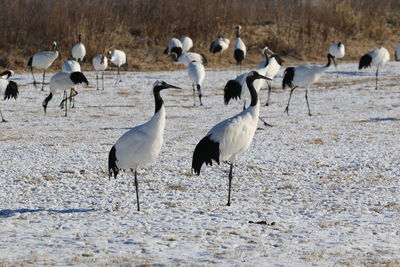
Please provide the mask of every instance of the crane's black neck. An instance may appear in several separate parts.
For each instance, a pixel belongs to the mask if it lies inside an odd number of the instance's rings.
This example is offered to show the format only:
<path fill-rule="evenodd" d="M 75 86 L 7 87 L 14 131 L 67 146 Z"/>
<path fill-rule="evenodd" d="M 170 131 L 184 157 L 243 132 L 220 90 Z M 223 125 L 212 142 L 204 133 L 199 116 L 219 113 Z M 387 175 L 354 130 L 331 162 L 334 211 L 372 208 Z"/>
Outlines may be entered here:
<path fill-rule="evenodd" d="M 256 106 L 258 102 L 258 95 L 253 85 L 254 81 L 255 80 L 250 77 L 246 78 L 246 83 L 250 93 L 251 99 L 250 107 L 251 106 Z"/>
<path fill-rule="evenodd" d="M 269 63 L 269 58 L 267 54 L 268 53 L 264 53 L 265 57 L 265 63 L 264 67 L 266 67 Z"/>
<path fill-rule="evenodd" d="M 157 86 L 155 86 L 153 90 L 153 92 L 155 100 L 155 113 L 156 113 L 160 110 L 164 103 L 162 97 L 161 99 L 160 91 L 162 90 L 161 87 Z"/>
<path fill-rule="evenodd" d="M 236 31 L 236 37 L 239 38 L 240 38 L 240 32 L 239 34 L 240 28 L 237 28 Z"/>

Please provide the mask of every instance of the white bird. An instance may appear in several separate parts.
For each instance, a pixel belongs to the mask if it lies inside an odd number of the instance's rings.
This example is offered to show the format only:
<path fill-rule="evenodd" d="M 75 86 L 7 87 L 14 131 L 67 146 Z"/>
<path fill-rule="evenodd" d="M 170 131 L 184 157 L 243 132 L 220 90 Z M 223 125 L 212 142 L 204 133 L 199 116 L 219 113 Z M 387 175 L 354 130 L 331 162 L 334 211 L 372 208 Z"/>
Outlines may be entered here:
<path fill-rule="evenodd" d="M 73 46 L 72 51 L 72 56 L 74 60 L 78 62 L 80 61 L 82 62 L 86 54 L 86 49 L 84 45 L 81 41 L 81 34 L 79 34 L 78 37 L 78 43 Z"/>
<path fill-rule="evenodd" d="M 238 65 L 240 65 L 239 68 L 239 73 L 241 70 L 241 65 L 246 55 L 246 47 L 243 41 L 241 40 L 240 35 L 241 26 L 240 25 L 236 25 L 235 27 L 236 31 L 236 37 L 237 37 L 233 47 L 234 53 L 234 57 Z"/>
<path fill-rule="evenodd" d="M 228 49 L 230 42 L 230 40 L 221 36 L 217 36 L 219 37 L 210 44 L 209 52 L 214 54 L 219 53 L 220 53 L 220 60 L 223 52 Z"/>
<path fill-rule="evenodd" d="M 174 52 L 172 55 L 173 60 L 175 64 L 183 64 L 186 66 L 187 66 L 193 61 L 199 62 L 203 64 L 203 65 L 207 65 L 208 62 L 206 57 L 202 54 L 197 53 L 193 52 L 186 52 L 188 53 L 184 53 L 178 58 L 176 58 L 176 54 Z"/>
<path fill-rule="evenodd" d="M 368 53 L 361 57 L 359 64 L 359 70 L 366 68 L 371 67 L 371 65 L 376 67 L 376 91 L 378 88 L 378 76 L 379 68 L 383 67 L 387 61 L 388 62 L 390 60 L 390 56 L 388 51 L 385 47 L 381 47 L 374 50 L 368 52 Z"/>
<path fill-rule="evenodd" d="M 396 47 L 395 52 L 395 59 L 396 61 L 400 61 L 400 45 L 399 43 Z"/>
<path fill-rule="evenodd" d="M 167 47 L 164 51 L 163 53 L 166 55 L 172 55 L 172 53 L 174 53 L 176 54 L 176 58 L 179 58 L 181 55 L 183 51 L 183 49 L 182 44 L 180 40 L 176 38 L 172 38 L 168 41 L 168 45 Z"/>
<path fill-rule="evenodd" d="M 102 73 L 102 88 L 104 91 L 104 71 L 107 69 L 108 65 L 108 59 L 102 54 L 95 56 L 92 61 L 94 69 L 96 70 L 96 78 L 97 90 L 99 89 L 98 80 L 98 72 L 101 71 Z"/>
<path fill-rule="evenodd" d="M 53 51 L 44 51 L 36 53 L 29 59 L 28 65 L 30 68 L 33 77 L 34 83 L 35 88 L 36 86 L 36 81 L 33 72 L 33 68 L 42 69 L 44 70 L 43 75 L 42 90 L 41 88 L 42 92 L 44 88 L 45 73 L 46 69 L 48 69 L 57 58 L 59 54 L 57 50 L 57 43 L 53 41 Z"/>
<path fill-rule="evenodd" d="M 137 204 L 137 210 L 140 211 L 138 187 L 137 174 L 137 168 L 156 159 L 160 153 L 163 141 L 163 135 L 165 124 L 165 110 L 163 100 L 160 95 L 160 91 L 164 89 L 171 88 L 181 89 L 180 88 L 166 83 L 163 81 L 156 81 L 153 86 L 153 92 L 155 100 L 155 112 L 152 118 L 147 122 L 133 128 L 120 137 L 110 150 L 108 161 L 109 179 L 112 175 L 116 178 L 120 170 L 131 169 L 135 174 L 135 181 Z"/>
<path fill-rule="evenodd" d="M 1 73 L 0 74 L 0 96 L 4 99 L 2 100 L 7 100 L 12 98 L 17 99 L 19 93 L 18 88 L 18 84 L 13 81 L 9 81 L 8 79 L 15 73 L 11 70 L 8 70 Z M 0 113 L 2 121 L 3 122 L 7 122 L 4 118 L 0 108 Z"/>
<path fill-rule="evenodd" d="M 48 102 L 51 100 L 58 90 L 64 90 L 64 94 L 62 102 L 59 104 L 62 108 L 65 101 L 65 116 L 67 116 L 67 99 L 68 99 L 67 95 L 66 90 L 73 88 L 77 84 L 84 83 L 88 86 L 88 81 L 82 72 L 71 72 L 73 73 L 65 72 L 58 72 L 51 77 L 50 82 L 50 92 L 48 96 L 44 100 L 42 104 L 45 113 L 46 113 Z M 78 93 L 74 90 L 74 95 L 70 95 L 69 99 Z"/>
<path fill-rule="evenodd" d="M 125 64 L 127 64 L 127 61 L 126 54 L 124 51 L 118 50 L 115 49 L 108 52 L 108 58 L 110 61 L 112 63 L 118 67 L 116 84 L 117 83 L 120 82 L 122 82 L 120 72 L 120 67 Z"/>
<path fill-rule="evenodd" d="M 194 106 L 196 105 L 195 100 L 195 85 L 196 85 L 198 92 L 198 94 L 200 105 L 203 105 L 202 100 L 201 101 L 202 95 L 201 86 L 203 81 L 205 77 L 205 69 L 202 63 L 194 61 L 192 61 L 188 66 L 188 75 L 192 82 L 193 94 Z"/>
<path fill-rule="evenodd" d="M 62 71 L 65 72 L 71 73 L 74 72 L 81 72 L 81 68 L 80 63 L 74 60 L 67 60 L 63 63 L 62 67 Z M 70 109 L 71 107 L 73 108 L 75 107 L 74 103 L 75 103 L 75 96 L 77 91 L 76 90 L 76 86 L 74 86 L 70 91 Z"/>
<path fill-rule="evenodd" d="M 289 115 L 289 106 L 292 94 L 295 89 L 299 87 L 305 87 L 305 96 L 308 108 L 309 116 L 312 116 L 309 106 L 308 97 L 308 90 L 313 83 L 317 82 L 322 75 L 327 71 L 331 64 L 331 61 L 335 62 L 334 57 L 330 54 L 327 55 L 328 60 L 327 64 L 323 66 L 306 64 L 307 65 L 303 65 L 296 67 L 290 67 L 285 70 L 282 84 L 283 90 L 287 87 L 291 88 L 290 94 L 289 96 L 288 103 L 284 111 Z"/>
<path fill-rule="evenodd" d="M 341 42 L 336 42 L 338 43 L 333 43 L 329 48 L 329 49 L 328 53 L 332 55 L 335 59 L 340 59 L 344 57 L 345 55 L 345 47 L 343 43 Z M 335 64 L 334 63 L 337 72 L 338 71 L 336 61 Z"/>
<path fill-rule="evenodd" d="M 230 163 L 228 195 L 228 201 L 227 205 L 230 206 L 231 184 L 233 175 L 232 174 L 233 165 L 235 161 L 237 154 L 248 148 L 252 142 L 253 137 L 257 128 L 259 113 L 259 105 L 257 93 L 252 83 L 257 79 L 268 79 L 267 77 L 260 75 L 257 71 L 252 71 L 247 75 L 246 82 L 251 94 L 251 103 L 249 107 L 238 114 L 215 125 L 197 145 L 193 153 L 192 168 L 196 174 L 200 175 L 200 171 L 203 164 L 212 165 L 212 160 L 216 161 L 218 164 L 222 161 L 226 161 Z"/>
<path fill-rule="evenodd" d="M 193 42 L 191 38 L 187 36 L 182 38 L 181 37 L 180 41 L 182 45 L 182 53 L 187 53 L 193 46 Z"/>

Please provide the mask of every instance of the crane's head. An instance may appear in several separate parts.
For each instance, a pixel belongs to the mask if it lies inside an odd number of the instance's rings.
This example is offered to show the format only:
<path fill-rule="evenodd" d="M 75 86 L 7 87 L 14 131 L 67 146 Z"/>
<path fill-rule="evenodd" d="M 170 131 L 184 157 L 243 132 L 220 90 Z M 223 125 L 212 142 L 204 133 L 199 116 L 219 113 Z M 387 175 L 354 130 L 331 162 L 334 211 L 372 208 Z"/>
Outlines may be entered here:
<path fill-rule="evenodd" d="M 1 73 L 0 74 L 0 78 L 4 79 L 8 79 L 12 76 L 14 75 L 14 71 L 10 70 L 7 70 Z"/>
<path fill-rule="evenodd" d="M 236 30 L 240 31 L 242 27 L 240 26 L 242 25 L 237 25 L 233 28 Z"/>
<path fill-rule="evenodd" d="M 246 81 L 252 82 L 258 79 L 260 79 L 271 80 L 271 79 L 258 73 L 257 71 L 253 71 L 249 72 L 249 73 L 246 78 Z"/>
<path fill-rule="evenodd" d="M 154 83 L 153 88 L 153 90 L 157 90 L 160 91 L 164 89 L 172 88 L 177 89 L 181 89 L 181 88 L 167 83 L 163 81 L 158 80 Z"/>
<path fill-rule="evenodd" d="M 57 43 L 55 40 L 52 45 L 53 46 L 53 50 L 56 51 L 57 49 L 58 44 Z"/>

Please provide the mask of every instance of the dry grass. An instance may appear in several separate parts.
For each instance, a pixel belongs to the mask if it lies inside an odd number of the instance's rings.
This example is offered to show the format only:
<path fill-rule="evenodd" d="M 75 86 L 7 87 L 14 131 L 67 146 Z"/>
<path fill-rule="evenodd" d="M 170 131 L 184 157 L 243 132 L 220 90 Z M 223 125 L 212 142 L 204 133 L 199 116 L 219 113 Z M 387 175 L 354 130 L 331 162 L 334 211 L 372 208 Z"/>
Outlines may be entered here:
<path fill-rule="evenodd" d="M 231 39 L 232 47 L 234 36 L 233 26 L 240 23 L 243 27 L 243 37 L 248 47 L 248 55 L 245 64 L 252 65 L 260 60 L 259 49 L 266 45 L 289 59 L 314 60 L 323 60 L 330 42 L 341 40 L 346 44 L 348 60 L 358 58 L 361 54 L 381 44 L 387 46 L 391 51 L 399 38 L 400 20 L 400 2 L 396 0 L 306 0 L 302 1 L 292 0 L 275 1 L 271 0 L 217 0 L 183 0 L 179 1 L 159 0 L 121 0 L 117 1 L 103 0 L 54 0 L 50 1 L 36 0 L 3 0 L 2 5 L 7 7 L 2 11 L 2 20 L 4 31 L 1 40 L 0 67 L 26 70 L 27 61 L 33 53 L 48 49 L 54 39 L 60 43 L 61 60 L 55 62 L 53 69 L 59 69 L 63 61 L 70 57 L 70 49 L 77 40 L 78 33 L 82 34 L 84 43 L 87 49 L 87 60 L 83 67 L 90 70 L 91 57 L 113 47 L 127 51 L 129 69 L 138 70 L 154 70 L 167 69 L 174 67 L 162 53 L 169 38 L 190 36 L 196 45 L 193 50 L 203 52 L 211 59 L 210 67 L 223 67 L 233 65 L 233 59 L 230 51 L 225 53 L 220 64 L 219 58 L 207 53 L 210 42 L 221 34 Z"/>

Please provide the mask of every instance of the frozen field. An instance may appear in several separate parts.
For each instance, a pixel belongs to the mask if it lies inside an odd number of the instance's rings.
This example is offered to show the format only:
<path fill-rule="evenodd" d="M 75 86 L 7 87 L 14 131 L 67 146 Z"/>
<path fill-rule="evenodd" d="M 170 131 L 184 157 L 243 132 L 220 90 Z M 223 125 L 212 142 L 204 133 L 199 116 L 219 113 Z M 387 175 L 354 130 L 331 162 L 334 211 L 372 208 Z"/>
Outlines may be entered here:
<path fill-rule="evenodd" d="M 33 87 L 30 74 L 15 75 L 14 79 L 20 86 L 19 100 L 0 102 L 4 117 L 10 122 L 0 124 L 0 265 L 84 265 L 103 266 L 118 265 L 177 266 L 237 265 L 248 266 L 321 266 L 400 265 L 400 63 L 390 62 L 380 74 L 380 90 L 375 90 L 375 69 L 358 73 L 356 63 L 341 64 L 339 77 L 333 67 L 309 92 L 312 117 L 308 117 L 303 88 L 293 92 L 289 117 L 284 112 L 290 90 L 281 90 L 282 71 L 273 83 L 272 106 L 261 107 L 260 114 L 274 127 L 267 127 L 260 123 L 251 147 L 239 156 L 234 169 L 232 206 L 226 207 L 229 165 L 225 164 L 204 167 L 200 176 L 190 175 L 193 148 L 214 124 L 241 111 L 242 102 L 234 101 L 227 106 L 223 104 L 223 86 L 237 73 L 232 70 L 207 70 L 202 107 L 193 107 L 192 91 L 186 70 L 170 72 L 123 72 L 123 83 L 114 86 L 114 72 L 107 72 L 105 91 L 96 91 L 94 72 L 85 72 L 92 86 L 88 88 L 80 88 L 75 107 L 66 118 L 58 106 L 62 98 L 62 91 L 50 101 L 45 117 L 41 104 L 48 93 L 48 85 L 43 92 Z M 133 173 L 127 172 L 109 181 L 107 167 L 109 151 L 116 140 L 131 127 L 146 122 L 154 113 L 154 103 L 151 87 L 157 78 L 185 88 L 181 90 L 166 90 L 162 92 L 166 107 L 166 124 L 163 149 L 157 161 L 139 169 L 139 187 L 142 211 L 137 213 Z M 261 90 L 260 97 L 262 104 L 266 99 L 266 90 Z M 250 221 L 267 223 L 255 224 Z"/>

